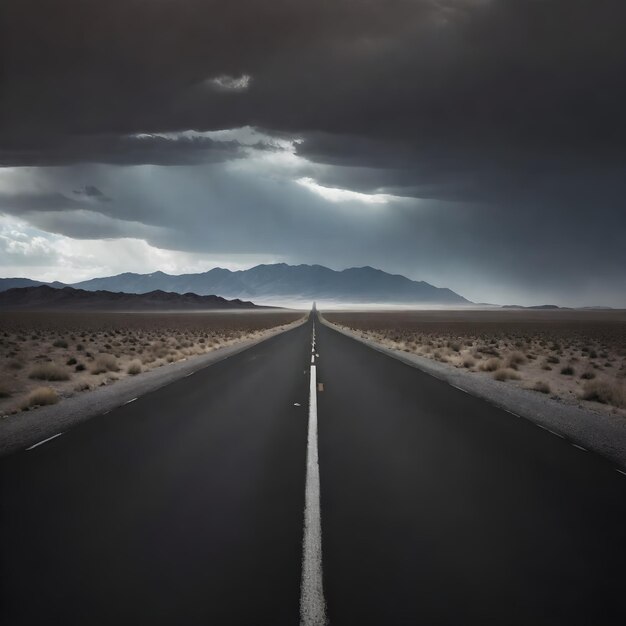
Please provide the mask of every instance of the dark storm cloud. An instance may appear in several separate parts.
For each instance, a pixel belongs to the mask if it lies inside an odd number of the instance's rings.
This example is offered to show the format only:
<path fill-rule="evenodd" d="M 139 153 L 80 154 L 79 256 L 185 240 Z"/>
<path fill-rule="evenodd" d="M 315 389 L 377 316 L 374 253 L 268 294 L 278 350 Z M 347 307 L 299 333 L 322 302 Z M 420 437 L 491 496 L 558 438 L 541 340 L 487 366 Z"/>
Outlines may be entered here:
<path fill-rule="evenodd" d="M 626 8 L 621 0 L 331 0 L 215 1 L 131 0 L 104 2 L 93 0 L 7 0 L 4 12 L 3 55 L 3 144 L 12 140 L 19 165 L 36 158 L 39 137 L 53 137 L 57 154 L 66 150 L 59 138 L 72 138 L 69 150 L 77 160 L 108 152 L 102 137 L 193 128 L 203 130 L 251 124 L 296 133 L 322 131 L 411 145 L 423 155 L 447 162 L 464 162 L 478 154 L 487 164 L 505 158 L 513 165 L 537 154 L 592 154 L 603 157 L 623 155 L 626 54 L 623 32 Z M 207 80 L 251 76 L 247 89 L 207 90 Z M 154 162 L 140 152 L 126 158 L 141 162 Z M 318 158 L 336 159 L 332 148 Z M 28 155 L 18 150 L 24 140 Z"/>
<path fill-rule="evenodd" d="M 74 196 L 76 196 L 80 198 L 83 197 L 90 200 L 98 202 L 110 202 L 111 198 L 102 193 L 102 191 L 93 185 L 86 185 L 81 189 L 77 189 L 73 191 Z"/>
<path fill-rule="evenodd" d="M 514 283 L 525 289 L 575 290 L 595 280 L 603 283 L 607 294 L 625 287 L 626 107 L 626 2 L 620 0 L 142 0 L 4 0 L 0 97 L 0 163 L 7 166 L 106 163 L 114 165 L 215 163 L 198 184 L 173 178 L 171 186 L 151 179 L 147 197 L 139 197 L 131 177 L 110 188 L 97 177 L 74 182 L 69 174 L 51 186 L 50 206 L 77 211 L 75 204 L 90 198 L 64 195 L 89 179 L 115 201 L 99 204 L 98 211 L 112 220 L 127 219 L 162 229 L 151 234 L 153 243 L 180 250 L 219 249 L 280 254 L 298 260 L 377 264 L 418 277 L 435 267 L 444 282 L 455 276 Z M 222 165 L 247 153 L 240 143 L 170 134 L 190 129 L 208 131 L 249 125 L 270 135 L 301 138 L 296 153 L 309 161 L 307 175 L 326 186 L 419 199 L 391 206 L 381 214 L 346 211 L 323 202 L 296 185 L 230 175 Z M 13 197 L 13 214 L 45 204 L 44 199 Z M 80 233 L 93 233 L 88 219 Z M 55 229 L 50 212 L 45 223 Z"/>
<path fill-rule="evenodd" d="M 61 134 L 31 135 L 27 132 L 18 136 L 15 132 L 0 143 L 0 166 L 52 166 L 93 162 L 117 165 L 149 164 L 170 165 L 194 164 L 200 162 L 218 162 L 243 157 L 245 153 L 242 146 L 236 141 L 217 141 L 203 136 L 161 136 L 154 134 L 121 135 L 111 134 Z M 269 149 L 271 147 L 257 144 L 258 149 Z"/>

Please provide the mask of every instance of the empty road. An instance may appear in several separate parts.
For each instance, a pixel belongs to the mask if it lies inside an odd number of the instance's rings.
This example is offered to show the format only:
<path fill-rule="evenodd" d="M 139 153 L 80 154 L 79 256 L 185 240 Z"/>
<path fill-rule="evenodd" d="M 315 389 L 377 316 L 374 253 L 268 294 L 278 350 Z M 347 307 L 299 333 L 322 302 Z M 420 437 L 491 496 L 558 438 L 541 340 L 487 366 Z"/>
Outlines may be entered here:
<path fill-rule="evenodd" d="M 626 479 L 607 462 L 542 429 L 326 327 L 312 318 L 309 322 L 80 425 L 43 444 L 0 459 L 0 623 L 4 625 L 245 625 L 320 624 L 327 620 L 332 625 L 622 625 L 626 617 Z"/>

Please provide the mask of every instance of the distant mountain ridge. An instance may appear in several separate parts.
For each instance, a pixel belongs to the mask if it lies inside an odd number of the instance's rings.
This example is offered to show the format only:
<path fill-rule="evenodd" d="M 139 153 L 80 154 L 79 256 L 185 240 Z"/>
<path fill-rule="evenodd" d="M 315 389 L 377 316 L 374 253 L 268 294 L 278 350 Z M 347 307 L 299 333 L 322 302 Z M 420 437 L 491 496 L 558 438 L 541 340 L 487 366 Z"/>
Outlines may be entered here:
<path fill-rule="evenodd" d="M 230 271 L 219 267 L 203 273 L 174 275 L 158 272 L 147 274 L 126 273 L 115 276 L 92 279 L 73 284 L 77 288 L 88 290 L 105 290 L 115 292 L 144 293 L 156 290 L 181 293 L 191 292 L 201 295 L 215 294 L 227 298 L 236 298 L 269 301 L 273 298 L 322 301 L 327 300 L 357 303 L 422 304 L 462 305 L 471 303 L 463 297 L 447 288 L 439 288 L 422 281 L 413 281 L 403 276 L 390 274 L 368 266 L 337 271 L 320 265 L 291 265 L 280 263 L 267 265 L 259 265 L 247 270 Z"/>
<path fill-rule="evenodd" d="M 191 293 L 181 294 L 164 292 L 158 290 L 143 294 L 134 294 L 105 291 L 87 291 L 66 286 L 61 288 L 40 285 L 30 287 L 12 288 L 0 293 L 0 309 L 29 310 L 77 310 L 160 311 L 221 310 L 249 310 L 268 307 L 258 307 L 253 303 L 237 299 L 229 300 L 213 295 L 202 296 Z"/>
<path fill-rule="evenodd" d="M 65 284 L 58 281 L 50 282 L 51 283 L 39 281 L 26 278 L 0 278 L 0 292 L 2 292 L 10 289 L 19 288 L 43 286 L 47 286 L 57 288 L 62 288 L 66 286 Z"/>

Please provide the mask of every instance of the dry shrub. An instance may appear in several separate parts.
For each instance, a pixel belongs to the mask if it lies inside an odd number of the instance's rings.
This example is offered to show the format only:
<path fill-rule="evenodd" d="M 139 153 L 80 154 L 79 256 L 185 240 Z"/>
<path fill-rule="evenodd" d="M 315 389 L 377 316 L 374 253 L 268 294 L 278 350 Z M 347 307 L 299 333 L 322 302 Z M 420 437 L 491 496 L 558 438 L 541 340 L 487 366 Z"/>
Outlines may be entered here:
<path fill-rule="evenodd" d="M 476 362 L 474 358 L 470 356 L 466 356 L 463 360 L 462 363 L 463 367 L 468 368 L 468 369 L 472 367 L 476 364 Z"/>
<path fill-rule="evenodd" d="M 105 354 L 98 357 L 96 361 L 90 370 L 93 375 L 104 373 L 110 371 L 116 372 L 120 370 L 116 359 L 113 355 Z"/>
<path fill-rule="evenodd" d="M 566 366 L 561 369 L 561 374 L 570 376 L 575 374 L 575 372 L 574 368 L 570 366 Z"/>
<path fill-rule="evenodd" d="M 11 396 L 12 395 L 11 391 L 4 383 L 0 382 L 0 398 L 7 398 Z"/>
<path fill-rule="evenodd" d="M 39 380 L 54 381 L 64 381 L 69 380 L 70 376 L 66 369 L 64 367 L 51 363 L 44 363 L 35 366 L 31 371 L 28 378 Z"/>
<path fill-rule="evenodd" d="M 49 405 L 57 403 L 59 401 L 59 397 L 56 391 L 49 387 L 39 387 L 30 392 L 26 401 L 26 406 L 30 407 L 40 405 Z"/>
<path fill-rule="evenodd" d="M 550 393 L 551 389 L 548 383 L 547 383 L 543 381 L 538 381 L 533 385 L 532 389 L 538 392 L 547 394 Z"/>
<path fill-rule="evenodd" d="M 497 370 L 501 367 L 501 360 L 497 358 L 491 358 L 486 361 L 481 363 L 479 366 L 482 371 L 493 372 Z"/>
<path fill-rule="evenodd" d="M 140 374 L 142 370 L 142 366 L 140 361 L 138 360 L 134 360 L 129 363 L 127 370 L 128 375 L 135 375 Z"/>
<path fill-rule="evenodd" d="M 519 380 L 520 378 L 519 374 L 515 370 L 508 368 L 502 368 L 495 371 L 493 375 L 494 379 L 499 381 L 514 380 Z"/>
<path fill-rule="evenodd" d="M 527 359 L 525 355 L 518 351 L 510 353 L 506 359 L 507 367 L 514 369 L 519 365 L 526 363 Z"/>
<path fill-rule="evenodd" d="M 596 375 L 593 371 L 589 370 L 587 370 L 581 375 L 581 379 L 586 380 L 590 380 L 595 379 Z"/>
<path fill-rule="evenodd" d="M 581 396 L 582 399 L 611 405 L 617 407 L 626 407 L 626 389 L 623 384 L 606 382 L 606 381 L 591 380 L 585 383 Z"/>

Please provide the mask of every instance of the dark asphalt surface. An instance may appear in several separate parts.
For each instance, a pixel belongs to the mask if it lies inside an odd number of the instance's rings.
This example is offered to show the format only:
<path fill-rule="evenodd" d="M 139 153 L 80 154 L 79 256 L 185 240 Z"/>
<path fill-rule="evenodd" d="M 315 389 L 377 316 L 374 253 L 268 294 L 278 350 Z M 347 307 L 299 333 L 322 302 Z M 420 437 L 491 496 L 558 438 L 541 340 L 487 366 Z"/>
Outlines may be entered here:
<path fill-rule="evenodd" d="M 18 453 L 0 461 L 1 498 L 0 529 L 0 625 L 18 624 L 101 625 L 298 624 L 303 520 L 311 327 L 308 323 L 142 397 L 102 417 L 81 424 L 66 434 L 29 452 Z"/>
<path fill-rule="evenodd" d="M 0 460 L 0 624 L 266 625 L 298 624 L 299 610 L 311 327 L 308 323 L 83 424 L 30 452 L 20 452 Z M 330 624 L 516 625 L 622 625 L 626 616 L 626 479 L 601 458 L 577 449 L 564 440 L 317 323 L 318 381 L 325 385 L 318 398 L 324 584 Z"/>

